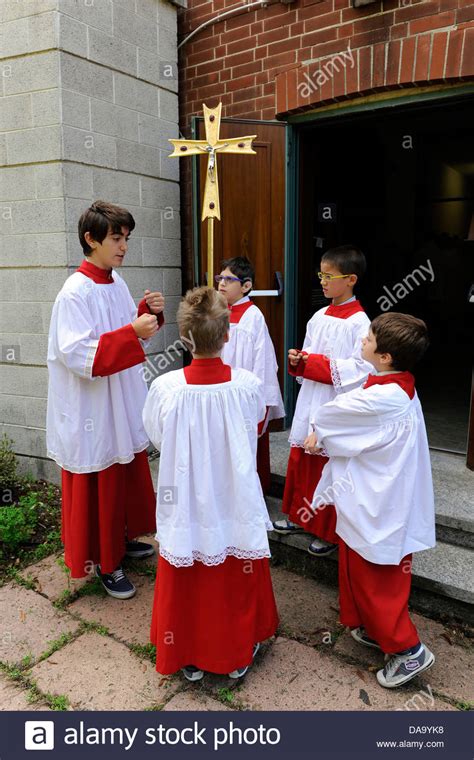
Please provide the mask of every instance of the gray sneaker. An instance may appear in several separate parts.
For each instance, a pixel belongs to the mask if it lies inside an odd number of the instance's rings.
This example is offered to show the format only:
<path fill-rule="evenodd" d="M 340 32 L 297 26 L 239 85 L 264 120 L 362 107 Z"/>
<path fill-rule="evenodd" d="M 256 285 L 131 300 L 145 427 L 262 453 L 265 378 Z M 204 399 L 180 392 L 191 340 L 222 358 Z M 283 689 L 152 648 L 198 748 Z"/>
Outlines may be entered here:
<path fill-rule="evenodd" d="M 419 649 L 413 654 L 395 654 L 389 659 L 383 669 L 379 670 L 376 675 L 378 683 L 385 688 L 394 688 L 406 683 L 431 667 L 435 661 L 435 656 L 426 646 L 421 643 Z"/>
<path fill-rule="evenodd" d="M 378 643 L 374 640 L 369 637 L 364 627 L 360 626 L 350 631 L 352 637 L 357 642 L 365 645 L 379 650 L 381 649 Z"/>

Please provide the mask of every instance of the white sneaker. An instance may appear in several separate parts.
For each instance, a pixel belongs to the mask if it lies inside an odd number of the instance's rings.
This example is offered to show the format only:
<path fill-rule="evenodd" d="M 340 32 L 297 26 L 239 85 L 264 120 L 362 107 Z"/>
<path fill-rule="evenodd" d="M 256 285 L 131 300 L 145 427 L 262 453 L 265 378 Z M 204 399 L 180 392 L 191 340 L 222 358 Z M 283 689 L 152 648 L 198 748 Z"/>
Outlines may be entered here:
<path fill-rule="evenodd" d="M 252 657 L 252 662 L 248 665 L 242 668 L 235 670 L 228 674 L 229 678 L 236 679 L 242 678 L 246 674 L 253 662 L 253 660 L 260 648 L 260 642 L 254 645 Z"/>

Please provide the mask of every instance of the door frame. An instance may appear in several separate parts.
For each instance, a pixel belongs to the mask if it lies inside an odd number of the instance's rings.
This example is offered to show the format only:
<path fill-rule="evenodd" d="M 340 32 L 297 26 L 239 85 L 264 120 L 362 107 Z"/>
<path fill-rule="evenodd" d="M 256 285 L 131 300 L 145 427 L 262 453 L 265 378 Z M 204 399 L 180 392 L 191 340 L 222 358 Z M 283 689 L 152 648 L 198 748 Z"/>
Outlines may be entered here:
<path fill-rule="evenodd" d="M 299 161 L 299 149 L 301 130 L 320 125 L 324 126 L 343 117 L 350 120 L 352 116 L 357 116 L 364 112 L 370 114 L 377 111 L 395 109 L 410 110 L 414 107 L 423 110 L 431 105 L 444 103 L 451 106 L 458 100 L 465 100 L 474 94 L 474 82 L 461 85 L 449 84 L 411 89 L 408 95 L 403 91 L 376 94 L 358 98 L 349 103 L 339 102 L 318 108 L 313 111 L 288 117 L 287 130 L 287 144 L 291 149 L 287 152 L 287 209 L 286 230 L 287 251 L 284 256 L 287 268 L 286 279 L 294 288 L 292 295 L 287 289 L 287 305 L 290 301 L 295 305 L 294 316 L 296 314 L 298 279 L 298 253 L 299 249 L 298 198 L 300 194 Z M 471 388 L 471 402 L 468 423 L 466 466 L 474 471 L 474 373 Z M 286 423 L 292 421 L 296 399 L 296 389 L 293 382 L 292 388 L 285 392 L 285 405 L 288 401 Z M 296 346 L 296 321 L 289 313 L 285 323 L 285 340 Z M 293 191 L 290 195 L 288 191 L 290 187 Z"/>

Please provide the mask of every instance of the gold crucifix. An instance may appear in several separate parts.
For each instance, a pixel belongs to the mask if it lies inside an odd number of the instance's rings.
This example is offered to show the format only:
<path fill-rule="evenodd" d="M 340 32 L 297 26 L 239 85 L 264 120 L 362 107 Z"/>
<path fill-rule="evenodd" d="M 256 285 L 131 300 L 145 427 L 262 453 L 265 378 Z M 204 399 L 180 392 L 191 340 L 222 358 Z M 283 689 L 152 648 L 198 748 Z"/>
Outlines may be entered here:
<path fill-rule="evenodd" d="M 256 154 L 252 147 L 252 142 L 257 135 L 224 139 L 220 139 L 220 130 L 222 102 L 216 108 L 212 109 L 203 104 L 205 131 L 206 136 L 205 140 L 169 139 L 175 149 L 169 157 L 179 157 L 208 154 L 206 180 L 201 221 L 208 219 L 208 248 L 207 253 L 208 285 L 212 287 L 214 278 L 213 264 L 214 252 L 214 219 L 220 220 L 220 208 L 217 163 L 217 153 L 248 154 Z"/>

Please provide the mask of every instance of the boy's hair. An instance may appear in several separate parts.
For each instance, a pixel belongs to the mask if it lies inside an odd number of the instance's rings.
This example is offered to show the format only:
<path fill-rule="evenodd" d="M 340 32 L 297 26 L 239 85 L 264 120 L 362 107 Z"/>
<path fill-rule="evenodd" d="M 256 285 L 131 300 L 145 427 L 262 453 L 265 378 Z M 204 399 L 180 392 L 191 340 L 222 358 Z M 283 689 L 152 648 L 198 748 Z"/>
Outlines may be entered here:
<path fill-rule="evenodd" d="M 127 227 L 130 233 L 135 227 L 134 218 L 128 210 L 119 206 L 104 201 L 98 200 L 93 203 L 81 216 L 78 223 L 78 233 L 80 242 L 85 256 L 90 256 L 92 253 L 92 249 L 85 240 L 85 233 L 89 232 L 92 238 L 99 243 L 102 243 L 109 231 L 121 234 L 121 227 Z"/>
<path fill-rule="evenodd" d="M 229 310 L 225 297 L 213 288 L 202 286 L 188 291 L 180 303 L 177 314 L 177 321 L 181 340 L 186 347 L 194 353 L 207 355 L 216 353 L 222 349 L 229 329 Z"/>
<path fill-rule="evenodd" d="M 411 370 L 419 359 L 423 356 L 429 345 L 429 341 L 427 329 L 425 322 L 411 315 L 391 312 L 379 315 L 371 322 L 371 329 L 377 343 L 377 353 L 389 353 L 392 357 L 392 366 L 395 370 L 404 371 Z"/>
<path fill-rule="evenodd" d="M 250 260 L 245 255 L 224 260 L 221 263 L 221 271 L 227 268 L 244 283 L 244 282 L 250 280 L 254 284 L 255 274 L 255 270 Z"/>
<path fill-rule="evenodd" d="M 364 275 L 366 271 L 366 260 L 362 251 L 357 247 L 351 244 L 347 244 L 329 249 L 323 255 L 320 261 L 333 264 L 342 274 L 356 274 L 359 281 Z"/>

